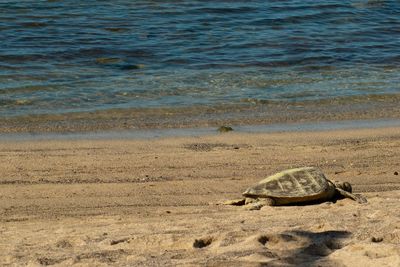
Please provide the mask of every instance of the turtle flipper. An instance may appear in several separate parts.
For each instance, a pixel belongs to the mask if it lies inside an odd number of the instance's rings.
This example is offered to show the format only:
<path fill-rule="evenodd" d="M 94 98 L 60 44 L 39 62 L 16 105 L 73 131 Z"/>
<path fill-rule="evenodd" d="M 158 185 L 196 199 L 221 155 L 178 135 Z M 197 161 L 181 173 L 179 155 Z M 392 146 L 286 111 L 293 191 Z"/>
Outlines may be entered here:
<path fill-rule="evenodd" d="M 260 198 L 259 201 L 263 206 L 275 206 L 277 205 L 276 201 L 272 198 Z"/>
<path fill-rule="evenodd" d="M 246 198 L 246 203 L 245 201 L 246 209 L 251 210 L 260 210 L 262 207 L 267 206 L 274 206 L 276 205 L 276 201 L 272 198 L 260 198 L 254 199 L 250 198 Z"/>
<path fill-rule="evenodd" d="M 368 202 L 366 198 L 363 195 L 359 194 L 354 194 L 346 191 L 340 188 L 336 188 L 336 190 L 340 195 L 344 197 L 349 198 L 356 201 L 361 204 L 367 203 Z"/>
<path fill-rule="evenodd" d="M 241 199 L 228 200 L 222 203 L 224 205 L 228 205 L 241 206 L 245 205 L 246 200 L 245 198 L 241 198 Z"/>

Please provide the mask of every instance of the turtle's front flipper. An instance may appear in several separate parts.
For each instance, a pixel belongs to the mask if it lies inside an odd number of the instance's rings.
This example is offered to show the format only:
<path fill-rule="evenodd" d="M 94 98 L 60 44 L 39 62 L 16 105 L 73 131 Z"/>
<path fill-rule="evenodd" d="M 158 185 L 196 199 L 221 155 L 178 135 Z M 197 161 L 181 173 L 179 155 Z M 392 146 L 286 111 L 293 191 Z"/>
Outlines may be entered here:
<path fill-rule="evenodd" d="M 276 201 L 272 198 L 260 198 L 258 199 L 260 203 L 264 206 L 276 206 Z"/>
<path fill-rule="evenodd" d="M 341 195 L 344 197 L 352 199 L 356 201 L 361 204 L 367 203 L 368 202 L 366 198 L 363 195 L 359 194 L 355 194 L 351 193 L 339 188 L 336 188 L 336 191 Z"/>
<path fill-rule="evenodd" d="M 275 200 L 272 198 L 260 198 L 254 199 L 250 198 L 246 198 L 246 200 L 245 204 L 247 209 L 250 210 L 260 210 L 262 207 L 267 206 L 275 206 L 276 204 Z"/>

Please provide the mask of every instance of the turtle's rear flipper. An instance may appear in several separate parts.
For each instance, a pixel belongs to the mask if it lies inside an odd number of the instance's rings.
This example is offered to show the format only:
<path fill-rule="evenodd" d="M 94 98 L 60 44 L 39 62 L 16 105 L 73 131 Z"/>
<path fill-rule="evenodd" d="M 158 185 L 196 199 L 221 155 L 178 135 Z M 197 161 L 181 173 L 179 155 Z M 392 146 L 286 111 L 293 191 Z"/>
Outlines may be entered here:
<path fill-rule="evenodd" d="M 229 205 L 240 206 L 245 205 L 245 201 L 246 199 L 244 198 L 240 198 L 242 199 L 229 200 L 222 203 L 224 205 Z"/>
<path fill-rule="evenodd" d="M 339 188 L 336 188 L 337 192 L 344 197 L 352 199 L 356 201 L 361 204 L 367 203 L 368 202 L 366 198 L 363 195 L 359 194 L 354 194 L 346 191 Z"/>

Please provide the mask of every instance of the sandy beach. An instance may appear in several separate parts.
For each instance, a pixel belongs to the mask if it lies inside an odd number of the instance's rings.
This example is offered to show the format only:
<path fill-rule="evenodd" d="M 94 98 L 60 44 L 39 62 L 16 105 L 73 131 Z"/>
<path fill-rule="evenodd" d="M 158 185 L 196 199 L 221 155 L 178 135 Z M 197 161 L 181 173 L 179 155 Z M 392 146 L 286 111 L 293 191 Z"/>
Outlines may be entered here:
<path fill-rule="evenodd" d="M 399 47 L 400 1 L 295 1 L 128 1 L 0 1 L 0 255 L 0 266 L 19 266 L 207 266 L 338 267 L 400 266 L 400 86 Z M 348 198 L 281 206 L 224 205 L 228 202 L 244 204 L 242 192 L 277 172 L 300 167 L 316 167 L 331 180 L 351 182 L 354 193 L 366 197 L 367 203 L 360 203 Z M 312 180 L 312 174 L 293 181 L 289 175 L 274 186 L 298 185 L 304 194 L 326 187 L 325 196 L 331 196 L 340 191 L 315 171 L 320 180 Z M 305 196 L 293 196 L 298 200 Z"/>
<path fill-rule="evenodd" d="M 101 139 L 0 141 L 0 248 L 0 266 L 38 266 L 43 265 L 68 266 L 272 266 L 400 266 L 400 127 L 389 128 L 271 133 L 229 133 L 195 137 L 170 137 L 151 139 Z M 362 205 L 348 199 L 307 206 L 265 207 L 255 212 L 241 207 L 219 205 L 222 201 L 240 197 L 244 189 L 271 174 L 284 169 L 302 166 L 318 166 L 329 178 L 352 183 L 355 192 L 364 194 L 369 202 Z"/>

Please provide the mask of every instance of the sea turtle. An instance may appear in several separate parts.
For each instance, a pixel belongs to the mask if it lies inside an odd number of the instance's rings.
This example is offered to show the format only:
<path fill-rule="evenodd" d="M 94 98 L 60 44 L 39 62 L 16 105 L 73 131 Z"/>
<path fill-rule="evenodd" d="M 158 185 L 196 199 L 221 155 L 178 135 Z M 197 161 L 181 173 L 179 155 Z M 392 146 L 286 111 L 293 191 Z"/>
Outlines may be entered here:
<path fill-rule="evenodd" d="M 249 205 L 249 209 L 259 209 L 264 205 L 273 206 L 295 204 L 309 202 L 321 202 L 346 197 L 354 200 L 360 203 L 367 203 L 366 198 L 359 194 L 353 194 L 351 185 L 347 182 L 341 182 L 331 181 L 326 178 L 322 171 L 314 167 L 303 167 L 283 171 L 268 177 L 262 180 L 257 184 L 247 189 L 243 194 L 245 198 L 227 201 L 223 204 L 230 205 Z"/>

